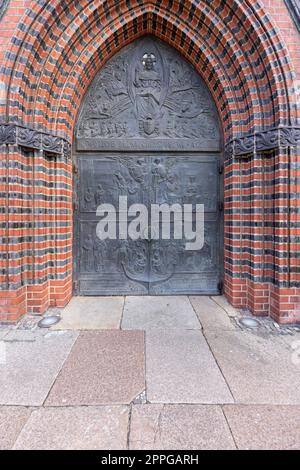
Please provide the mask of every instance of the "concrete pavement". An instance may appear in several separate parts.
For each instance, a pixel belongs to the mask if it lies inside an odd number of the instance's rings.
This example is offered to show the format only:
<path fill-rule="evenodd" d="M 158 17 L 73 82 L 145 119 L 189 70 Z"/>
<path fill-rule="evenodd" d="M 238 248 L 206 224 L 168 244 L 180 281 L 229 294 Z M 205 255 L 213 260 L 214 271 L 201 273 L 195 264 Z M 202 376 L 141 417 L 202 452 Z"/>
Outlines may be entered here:
<path fill-rule="evenodd" d="M 292 449 L 300 447 L 300 328 L 280 327 L 268 319 L 261 319 L 258 329 L 250 330 L 240 326 L 239 321 L 243 314 L 230 306 L 223 297 L 180 297 L 74 298 L 65 310 L 58 312 L 63 320 L 50 330 L 41 330 L 37 325 L 39 317 L 27 316 L 16 326 L 2 325 L 0 332 L 0 449 L 248 449 L 257 448 Z"/>

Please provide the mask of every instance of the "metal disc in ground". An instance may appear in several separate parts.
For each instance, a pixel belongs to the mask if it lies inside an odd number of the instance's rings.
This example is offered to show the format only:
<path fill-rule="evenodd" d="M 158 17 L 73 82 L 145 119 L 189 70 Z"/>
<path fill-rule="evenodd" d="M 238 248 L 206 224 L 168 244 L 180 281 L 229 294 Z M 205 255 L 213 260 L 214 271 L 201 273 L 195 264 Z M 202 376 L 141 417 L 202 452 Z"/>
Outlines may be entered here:
<path fill-rule="evenodd" d="M 59 316 L 47 316 L 45 317 L 39 321 L 38 326 L 41 328 L 48 328 L 58 323 L 61 319 L 61 317 Z"/>
<path fill-rule="evenodd" d="M 244 317 L 239 320 L 240 325 L 247 328 L 257 328 L 260 326 L 260 322 L 257 320 L 251 317 Z"/>

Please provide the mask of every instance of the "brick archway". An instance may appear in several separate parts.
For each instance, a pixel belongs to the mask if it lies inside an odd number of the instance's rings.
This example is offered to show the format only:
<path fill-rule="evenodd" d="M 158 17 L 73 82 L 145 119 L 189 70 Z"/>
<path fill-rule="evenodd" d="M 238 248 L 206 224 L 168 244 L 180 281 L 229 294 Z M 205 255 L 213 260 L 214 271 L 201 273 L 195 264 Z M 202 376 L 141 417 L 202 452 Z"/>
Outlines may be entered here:
<path fill-rule="evenodd" d="M 269 315 L 283 322 L 299 320 L 299 294 L 300 279 L 297 255 L 299 234 L 299 203 L 293 195 L 297 192 L 299 129 L 299 119 L 293 87 L 293 73 L 285 47 L 259 2 L 232 0 L 225 3 L 221 1 L 120 1 L 56 0 L 52 2 L 33 2 L 18 28 L 2 72 L 7 93 L 1 107 L 2 135 L 4 158 L 5 190 L 10 207 L 2 217 L 3 241 L 0 281 L 2 285 L 1 298 L 3 319 L 14 320 L 27 311 L 44 312 L 49 305 L 64 306 L 72 296 L 72 165 L 69 148 L 77 112 L 86 90 L 100 68 L 117 51 L 140 36 L 150 33 L 169 43 L 194 65 L 207 84 L 216 102 L 223 127 L 226 146 L 225 183 L 225 294 L 235 306 L 248 308 L 255 314 Z"/>

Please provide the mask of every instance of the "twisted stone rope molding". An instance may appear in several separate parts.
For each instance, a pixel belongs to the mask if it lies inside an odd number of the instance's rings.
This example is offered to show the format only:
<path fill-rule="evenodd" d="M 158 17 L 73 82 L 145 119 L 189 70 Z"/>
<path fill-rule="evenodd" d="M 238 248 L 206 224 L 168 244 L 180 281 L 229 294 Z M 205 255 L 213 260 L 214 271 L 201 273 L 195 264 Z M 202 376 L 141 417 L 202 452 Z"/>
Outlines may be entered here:
<path fill-rule="evenodd" d="M 66 140 L 60 137 L 50 134 L 14 124 L 0 124 L 0 145 L 17 145 L 25 149 L 32 150 L 39 150 L 45 152 L 45 154 L 55 156 L 60 156 L 70 160 L 71 156 L 71 144 Z"/>
<path fill-rule="evenodd" d="M 296 147 L 300 145 L 300 127 L 281 127 L 264 131 L 260 131 L 253 134 L 235 138 L 228 142 L 225 147 L 225 158 L 229 159 L 233 157 L 240 157 L 247 156 L 254 153 L 254 151 L 261 152 L 283 148 Z"/>

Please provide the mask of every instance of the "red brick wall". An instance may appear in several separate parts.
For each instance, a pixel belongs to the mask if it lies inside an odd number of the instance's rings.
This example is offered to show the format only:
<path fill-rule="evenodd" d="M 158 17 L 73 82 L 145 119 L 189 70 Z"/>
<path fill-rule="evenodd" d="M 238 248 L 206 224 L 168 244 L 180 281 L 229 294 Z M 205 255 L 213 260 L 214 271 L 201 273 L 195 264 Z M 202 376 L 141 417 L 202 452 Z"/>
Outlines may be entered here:
<path fill-rule="evenodd" d="M 286 45 L 290 55 L 292 62 L 294 68 L 297 75 L 297 79 L 300 79 L 300 46 L 299 33 L 283 0 L 263 0 L 266 11 L 270 16 L 274 24 L 279 29 L 279 33 L 282 37 Z"/>
<path fill-rule="evenodd" d="M 216 101 L 223 127 L 226 146 L 225 179 L 225 294 L 235 306 L 248 308 L 256 315 L 269 315 L 282 322 L 300 321 L 300 275 L 298 254 L 300 248 L 299 181 L 299 146 L 287 139 L 269 151 L 259 149 L 257 133 L 270 131 L 276 136 L 277 129 L 300 125 L 295 88 L 300 71 L 300 52 L 299 35 L 282 0 L 266 0 L 259 2 L 250 0 L 148 1 L 59 0 L 31 2 L 11 0 L 6 14 L 0 23 L 0 58 L 3 65 L 1 75 L 1 121 L 55 136 L 71 142 L 77 113 L 83 96 L 100 67 L 121 47 L 146 33 L 154 34 L 178 49 L 196 68 L 206 82 Z M 1 179 L 0 276 L 0 318 L 14 321 L 27 311 L 42 313 L 51 305 L 64 306 L 72 294 L 72 162 L 62 154 L 42 151 L 41 135 L 26 134 L 27 148 L 20 144 L 1 145 L 0 175 Z M 236 138 L 242 138 L 244 147 L 249 142 L 257 142 L 240 158 L 236 149 L 240 142 Z"/>

